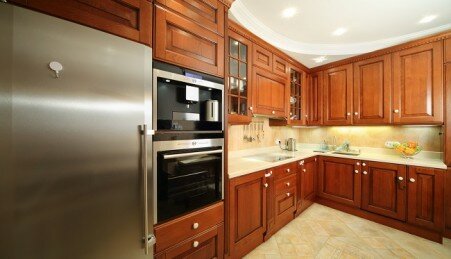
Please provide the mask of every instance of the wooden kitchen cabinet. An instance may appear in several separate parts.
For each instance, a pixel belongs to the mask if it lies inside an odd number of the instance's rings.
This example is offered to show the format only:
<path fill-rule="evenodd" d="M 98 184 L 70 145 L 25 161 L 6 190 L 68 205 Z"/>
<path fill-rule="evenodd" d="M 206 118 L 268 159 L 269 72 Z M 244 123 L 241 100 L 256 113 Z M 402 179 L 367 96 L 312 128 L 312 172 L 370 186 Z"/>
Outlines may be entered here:
<path fill-rule="evenodd" d="M 282 77 L 287 77 L 288 73 L 288 63 L 283 59 L 274 54 L 273 57 L 273 64 L 272 69 L 273 73 Z"/>
<path fill-rule="evenodd" d="M 307 125 L 312 126 L 318 126 L 323 124 L 323 72 L 322 71 L 311 74 L 309 77 L 308 90 L 307 89 L 308 99 L 308 108 L 307 121 Z"/>
<path fill-rule="evenodd" d="M 361 169 L 360 162 L 355 160 L 331 157 L 320 157 L 319 161 L 318 188 L 318 196 L 343 204 L 356 207 L 360 207 L 361 203 Z"/>
<path fill-rule="evenodd" d="M 273 169 L 268 169 L 265 175 L 266 179 L 266 221 L 267 223 L 266 232 L 264 237 L 265 241 L 267 240 L 274 234 L 275 230 L 275 198 L 276 194 L 275 183 L 274 179 L 275 177 Z"/>
<path fill-rule="evenodd" d="M 271 71 L 273 70 L 273 53 L 257 44 L 253 44 L 253 56 L 252 54 L 253 60 L 253 65 L 257 66 L 266 70 Z"/>
<path fill-rule="evenodd" d="M 302 160 L 298 162 L 297 179 L 297 209 L 296 214 L 298 215 L 312 204 L 316 196 L 317 176 L 317 157 L 313 157 Z"/>
<path fill-rule="evenodd" d="M 444 58 L 445 56 L 444 61 L 446 63 L 451 62 L 451 38 L 447 38 L 449 39 L 444 40 L 444 51 L 445 49 Z"/>
<path fill-rule="evenodd" d="M 407 170 L 405 165 L 401 165 L 367 161 L 361 162 L 362 172 L 362 209 L 384 216 L 390 217 L 396 219 L 405 221 L 406 217 L 406 192 Z"/>
<path fill-rule="evenodd" d="M 391 54 L 377 57 L 357 62 L 354 63 L 354 85 L 353 94 L 354 98 L 353 107 L 353 124 L 359 125 L 382 124 L 389 124 L 391 121 L 391 85 L 392 81 L 391 70 Z"/>
<path fill-rule="evenodd" d="M 286 103 L 288 95 L 288 91 L 286 83 L 287 82 L 286 78 L 280 77 L 271 73 L 266 70 L 253 66 L 252 87 L 253 112 L 257 114 L 273 116 L 280 117 L 287 117 L 287 107 Z"/>
<path fill-rule="evenodd" d="M 198 23 L 167 8 L 157 4 L 155 7 L 156 11 L 155 14 L 156 18 L 155 31 L 154 54 L 155 59 L 206 73 L 220 77 L 224 77 L 224 38 L 220 35 L 206 28 Z"/>
<path fill-rule="evenodd" d="M 437 41 L 435 42 L 426 44 L 399 51 L 393 54 L 393 80 L 394 84 L 393 93 L 393 108 L 394 122 L 398 124 L 443 124 L 443 41 Z"/>
<path fill-rule="evenodd" d="M 230 226 L 229 243 L 229 249 L 231 258 L 240 258 L 255 248 L 262 243 L 267 224 L 266 217 L 266 179 L 265 175 L 266 171 L 261 171 L 238 177 L 230 180 L 229 207 L 229 222 Z"/>
<path fill-rule="evenodd" d="M 252 42 L 239 34 L 229 29 L 228 33 L 229 37 L 228 63 L 229 67 L 228 72 L 228 89 L 227 91 L 229 104 L 228 117 L 228 124 L 249 124 L 252 119 L 252 95 L 250 79 L 252 64 L 251 56 L 252 50 Z"/>
<path fill-rule="evenodd" d="M 433 230 L 439 231 L 443 231 L 444 225 L 444 177 L 445 171 L 431 168 L 426 168 L 410 166 L 408 172 L 408 213 L 407 217 L 408 223 Z"/>
<path fill-rule="evenodd" d="M 353 73 L 352 68 L 352 64 L 348 64 L 333 68 L 324 71 L 324 109 L 324 125 L 352 125 L 352 100 L 353 96 L 352 91 L 353 87 L 352 84 L 353 80 L 352 75 Z"/>
<path fill-rule="evenodd" d="M 146 0 L 93 0 L 89 1 L 69 0 L 62 1 L 46 0 L 14 0 L 10 2 L 38 11 L 100 30 L 119 36 L 151 46 L 152 46 L 152 1 Z"/>

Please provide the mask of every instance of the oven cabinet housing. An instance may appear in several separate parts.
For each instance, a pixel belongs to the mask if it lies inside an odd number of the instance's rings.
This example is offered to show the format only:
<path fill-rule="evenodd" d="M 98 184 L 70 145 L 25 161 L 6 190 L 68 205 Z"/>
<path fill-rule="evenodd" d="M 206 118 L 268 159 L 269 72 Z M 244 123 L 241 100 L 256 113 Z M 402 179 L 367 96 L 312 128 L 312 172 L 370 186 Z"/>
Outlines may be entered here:
<path fill-rule="evenodd" d="M 154 58 L 163 61 L 223 78 L 224 76 L 224 25 L 225 19 L 224 6 L 221 2 L 216 0 L 194 1 L 170 0 L 156 0 L 155 9 L 155 27 Z"/>
<path fill-rule="evenodd" d="M 152 1 L 146 0 L 138 0 L 134 1 L 124 0 L 97 0 L 87 1 L 67 0 L 63 1 L 45 0 L 13 0 L 7 1 L 35 10 L 100 30 L 128 39 L 142 43 L 146 45 L 152 46 Z"/>
<path fill-rule="evenodd" d="M 224 254 L 224 206 L 222 201 L 194 212 L 164 223 L 155 226 L 155 233 L 157 241 L 155 248 L 156 253 L 155 257 L 159 259 L 174 258 L 182 257 L 183 258 L 223 258 Z"/>
<path fill-rule="evenodd" d="M 298 215 L 312 204 L 313 204 L 315 197 L 316 199 L 317 185 L 317 157 L 312 157 L 299 161 L 297 167 L 297 171 L 296 175 L 297 181 L 297 202 L 296 215 Z"/>
<path fill-rule="evenodd" d="M 265 171 L 261 171 L 230 179 L 229 184 L 229 210 L 228 214 L 229 218 L 229 248 L 230 258 L 241 258 L 262 243 L 264 234 L 266 230 L 266 218 L 267 196 Z"/>

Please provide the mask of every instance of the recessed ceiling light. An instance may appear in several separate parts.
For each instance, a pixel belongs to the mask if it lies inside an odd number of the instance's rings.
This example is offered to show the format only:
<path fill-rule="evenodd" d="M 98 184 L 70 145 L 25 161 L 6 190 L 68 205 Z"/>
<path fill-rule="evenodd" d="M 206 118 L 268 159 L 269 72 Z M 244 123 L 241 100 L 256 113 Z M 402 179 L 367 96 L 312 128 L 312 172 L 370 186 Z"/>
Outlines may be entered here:
<path fill-rule="evenodd" d="M 335 31 L 334 30 L 332 34 L 336 36 L 338 36 L 342 35 L 347 32 L 347 29 L 342 27 L 339 27 L 341 28 L 337 28 Z"/>
<path fill-rule="evenodd" d="M 428 23 L 432 21 L 436 18 L 437 18 L 437 15 L 429 15 L 424 17 L 418 22 L 421 23 Z"/>
<path fill-rule="evenodd" d="M 289 7 L 291 8 L 287 8 L 282 11 L 282 15 L 284 18 L 288 18 L 292 17 L 297 13 L 297 9 L 293 7 Z"/>
<path fill-rule="evenodd" d="M 317 63 L 321 63 L 325 61 L 326 60 L 328 59 L 324 56 L 319 56 L 321 57 L 313 58 L 313 60 Z"/>

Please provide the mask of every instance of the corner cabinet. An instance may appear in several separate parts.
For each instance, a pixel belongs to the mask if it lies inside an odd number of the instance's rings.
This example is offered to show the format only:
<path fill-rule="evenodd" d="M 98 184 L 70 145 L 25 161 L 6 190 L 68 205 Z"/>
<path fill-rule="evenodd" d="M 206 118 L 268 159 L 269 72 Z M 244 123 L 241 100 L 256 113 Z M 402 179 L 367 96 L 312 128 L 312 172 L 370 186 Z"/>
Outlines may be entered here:
<path fill-rule="evenodd" d="M 316 189 L 317 183 L 317 157 L 313 157 L 302 160 L 298 162 L 297 179 L 297 204 L 296 215 L 298 215 L 307 208 L 311 205 L 316 197 L 317 187 Z"/>
<path fill-rule="evenodd" d="M 260 171 L 236 178 L 230 179 L 229 204 L 229 249 L 231 258 L 241 258 L 262 243 L 267 224 L 266 215 L 266 182 L 265 171 Z"/>
<path fill-rule="evenodd" d="M 435 42 L 426 44 L 393 53 L 393 80 L 394 84 L 393 93 L 393 107 L 394 123 L 399 124 L 443 124 L 443 113 L 443 41 L 437 41 Z"/>
<path fill-rule="evenodd" d="M 228 102 L 228 124 L 247 124 L 251 122 L 252 118 L 252 94 L 251 90 L 250 79 L 252 64 L 251 58 L 252 48 L 252 42 L 233 31 L 229 30 L 228 33 L 229 36 L 228 43 L 229 48 L 227 52 L 228 68 L 228 88 L 227 92 Z"/>
<path fill-rule="evenodd" d="M 307 101 L 307 91 L 306 76 L 302 71 L 292 67 L 290 67 L 290 86 L 289 107 L 289 111 L 288 124 L 294 126 L 306 125 L 307 105 L 306 103 Z"/>
<path fill-rule="evenodd" d="M 353 98 L 352 87 L 353 78 L 352 64 L 349 64 L 329 69 L 324 72 L 324 125 L 352 125 L 352 114 L 351 116 Z"/>
<path fill-rule="evenodd" d="M 318 126 L 323 124 L 323 72 L 321 71 L 313 74 L 309 75 L 308 82 L 308 88 L 307 92 L 308 98 L 307 105 L 308 103 L 308 113 L 306 119 L 307 125 L 312 126 Z"/>

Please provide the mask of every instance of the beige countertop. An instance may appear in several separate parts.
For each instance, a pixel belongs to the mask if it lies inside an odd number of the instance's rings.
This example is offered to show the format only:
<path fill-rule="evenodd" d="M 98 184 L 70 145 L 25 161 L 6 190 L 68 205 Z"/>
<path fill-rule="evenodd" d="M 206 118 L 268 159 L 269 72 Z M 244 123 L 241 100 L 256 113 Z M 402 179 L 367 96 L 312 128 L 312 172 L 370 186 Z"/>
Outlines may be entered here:
<path fill-rule="evenodd" d="M 248 174 L 254 172 L 274 167 L 288 163 L 316 156 L 323 156 L 380 162 L 399 164 L 406 165 L 426 167 L 441 169 L 447 169 L 447 168 L 442 159 L 442 153 L 438 152 L 433 152 L 423 151 L 412 159 L 406 159 L 397 154 L 392 150 L 380 148 L 370 148 L 360 147 L 361 153 L 357 156 L 344 155 L 328 153 L 322 153 L 314 152 L 318 146 L 309 144 L 299 144 L 296 152 L 284 151 L 277 147 L 262 148 L 242 150 L 229 152 L 228 165 L 228 173 L 230 178 L 232 178 Z M 291 158 L 275 162 L 263 161 L 252 156 L 265 155 L 269 155 L 267 154 L 276 155 L 291 156 Z"/>

